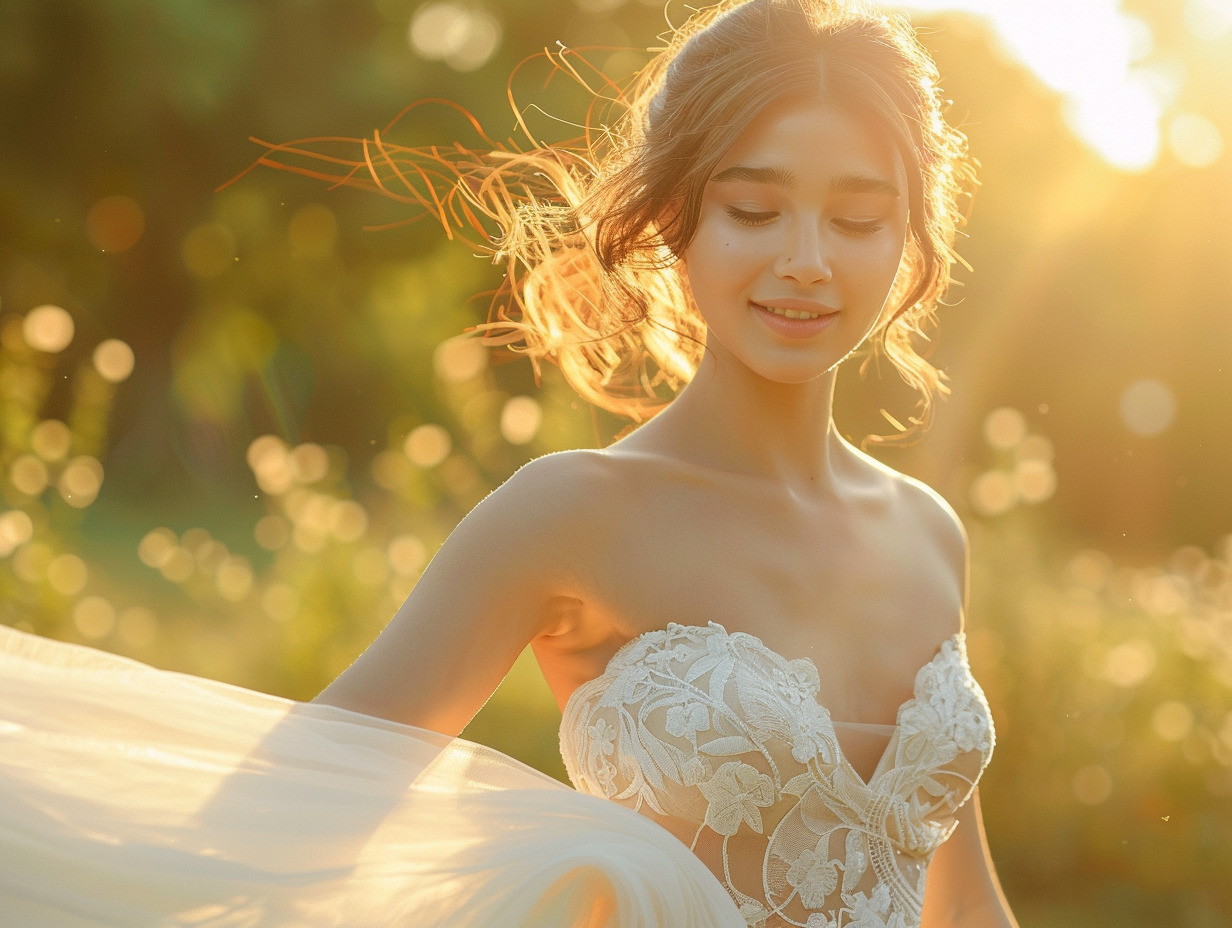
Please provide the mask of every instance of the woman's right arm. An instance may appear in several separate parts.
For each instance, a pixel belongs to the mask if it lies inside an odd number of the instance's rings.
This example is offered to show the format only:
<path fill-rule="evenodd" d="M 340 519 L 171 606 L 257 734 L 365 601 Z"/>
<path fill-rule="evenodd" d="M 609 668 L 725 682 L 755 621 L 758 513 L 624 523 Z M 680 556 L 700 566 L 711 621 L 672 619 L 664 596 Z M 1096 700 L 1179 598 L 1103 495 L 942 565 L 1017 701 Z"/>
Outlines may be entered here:
<path fill-rule="evenodd" d="M 526 645 L 537 636 L 554 634 L 559 603 L 579 595 L 576 566 L 593 533 L 587 513 L 599 459 L 593 452 L 563 452 L 532 461 L 486 498 L 461 521 L 430 562 L 408 598 L 376 640 L 315 701 L 452 735 L 462 730 L 495 689 Z"/>

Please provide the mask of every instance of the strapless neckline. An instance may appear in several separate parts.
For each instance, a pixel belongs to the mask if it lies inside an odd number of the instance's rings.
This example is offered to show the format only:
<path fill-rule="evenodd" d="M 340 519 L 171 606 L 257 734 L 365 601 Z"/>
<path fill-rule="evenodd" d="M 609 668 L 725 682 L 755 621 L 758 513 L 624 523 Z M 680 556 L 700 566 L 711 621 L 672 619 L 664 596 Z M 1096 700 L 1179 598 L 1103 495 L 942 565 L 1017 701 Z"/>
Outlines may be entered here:
<path fill-rule="evenodd" d="M 962 631 L 949 635 L 916 673 L 911 693 L 897 708 L 893 726 L 835 722 L 819 699 L 821 674 L 843 655 L 788 659 L 767 647 L 759 637 L 711 622 L 707 626 L 673 624 L 639 634 L 616 651 L 600 675 L 580 685 L 565 703 L 560 730 L 561 752 L 571 780 L 579 790 L 612 800 L 650 817 L 690 847 L 726 887 L 750 928 L 862 924 L 919 928 L 927 861 L 957 825 L 956 812 L 970 797 L 995 743 L 991 714 L 968 665 Z M 877 763 L 866 778 L 853 766 L 835 730 L 847 726 L 889 732 L 886 746 L 865 756 Z"/>
<path fill-rule="evenodd" d="M 627 659 L 627 655 L 641 645 L 656 638 L 666 638 L 688 631 L 718 635 L 732 642 L 745 642 L 768 657 L 787 666 L 797 661 L 805 662 L 819 678 L 821 669 L 811 657 L 789 658 L 768 647 L 759 636 L 743 631 L 728 632 L 724 625 L 710 620 L 706 626 L 672 623 L 661 629 L 652 629 L 637 635 L 618 648 L 599 675 L 579 685 L 569 697 L 562 710 L 562 728 L 568 718 L 574 703 L 586 698 L 588 691 L 602 686 L 609 676 L 621 670 Z M 843 764 L 866 788 L 882 770 L 894 745 L 893 734 L 901 729 L 903 713 L 917 703 L 920 678 L 946 654 L 946 644 L 964 645 L 965 632 L 957 631 L 946 638 L 936 647 L 927 661 L 918 668 L 912 680 L 912 694 L 900 703 L 896 710 L 894 723 L 871 723 L 833 720 L 828 707 L 819 701 L 815 701 L 831 728 L 847 728 L 883 732 L 891 736 L 890 741 L 882 751 L 871 774 L 866 777 L 851 764 L 836 736 L 837 753 Z"/>

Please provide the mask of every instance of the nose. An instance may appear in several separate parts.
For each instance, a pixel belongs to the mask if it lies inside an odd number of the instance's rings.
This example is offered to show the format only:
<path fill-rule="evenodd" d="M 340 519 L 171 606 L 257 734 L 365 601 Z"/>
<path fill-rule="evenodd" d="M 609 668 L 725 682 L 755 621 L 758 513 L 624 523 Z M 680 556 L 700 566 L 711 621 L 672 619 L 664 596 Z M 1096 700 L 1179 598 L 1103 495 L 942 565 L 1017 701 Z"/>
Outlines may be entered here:
<path fill-rule="evenodd" d="M 775 263 L 775 272 L 779 277 L 805 284 L 825 283 L 833 277 L 828 247 L 822 230 L 813 222 L 795 223 L 787 232 L 786 239 Z"/>

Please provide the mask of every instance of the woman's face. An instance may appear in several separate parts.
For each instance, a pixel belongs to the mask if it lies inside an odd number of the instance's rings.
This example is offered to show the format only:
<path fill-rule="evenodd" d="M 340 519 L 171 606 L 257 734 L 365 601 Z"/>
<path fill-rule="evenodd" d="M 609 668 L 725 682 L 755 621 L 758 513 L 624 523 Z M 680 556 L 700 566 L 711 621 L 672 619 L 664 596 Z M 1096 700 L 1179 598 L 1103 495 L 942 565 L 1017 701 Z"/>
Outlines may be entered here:
<path fill-rule="evenodd" d="M 761 377 L 784 383 L 805 383 L 825 374 L 856 349 L 877 326 L 903 254 L 907 224 L 906 179 L 900 160 L 888 142 L 831 104 L 784 102 L 768 108 L 741 134 L 706 184 L 696 234 L 682 254 L 685 276 L 695 302 L 708 327 L 708 347 L 720 363 L 735 361 Z"/>

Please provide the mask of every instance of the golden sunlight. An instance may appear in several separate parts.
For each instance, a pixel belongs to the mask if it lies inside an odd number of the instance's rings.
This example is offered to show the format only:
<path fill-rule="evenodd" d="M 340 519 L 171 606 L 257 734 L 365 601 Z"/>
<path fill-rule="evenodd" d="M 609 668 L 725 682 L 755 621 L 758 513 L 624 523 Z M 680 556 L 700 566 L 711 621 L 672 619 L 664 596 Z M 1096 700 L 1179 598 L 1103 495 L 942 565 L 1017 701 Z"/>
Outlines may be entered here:
<path fill-rule="evenodd" d="M 1149 168 L 1160 154 L 1164 113 L 1178 92 L 1183 73 L 1146 61 L 1154 49 L 1154 36 L 1147 22 L 1122 10 L 1119 0 L 1086 0 L 1079 4 L 1057 0 L 1037 0 L 1031 4 L 1001 0 L 895 0 L 895 5 L 908 10 L 965 12 L 986 19 L 1005 51 L 1032 71 L 1038 79 L 1063 97 L 1066 119 L 1073 132 L 1110 164 L 1123 170 L 1140 171 Z M 1200 19 L 1205 24 L 1213 21 L 1218 2 L 1206 0 Z"/>

